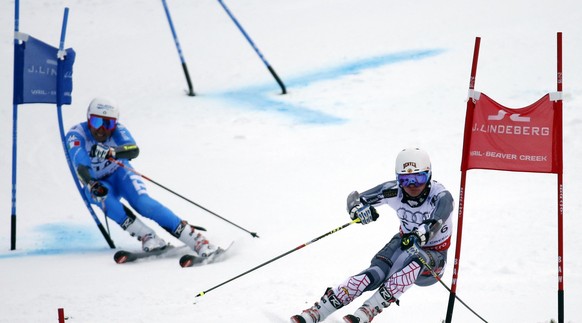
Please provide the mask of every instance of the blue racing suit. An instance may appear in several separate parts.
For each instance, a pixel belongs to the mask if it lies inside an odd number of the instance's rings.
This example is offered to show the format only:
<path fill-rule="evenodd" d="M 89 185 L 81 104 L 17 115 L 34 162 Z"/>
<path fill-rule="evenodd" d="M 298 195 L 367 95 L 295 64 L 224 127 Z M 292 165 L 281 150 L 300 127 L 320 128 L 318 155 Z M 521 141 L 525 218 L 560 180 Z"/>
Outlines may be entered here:
<path fill-rule="evenodd" d="M 125 230 L 132 221 L 133 214 L 127 212 L 121 202 L 122 198 L 126 200 L 132 208 L 140 214 L 154 221 L 176 237 L 179 233 L 175 232 L 182 220 L 166 207 L 151 197 L 149 195 L 141 176 L 124 167 L 119 166 L 118 164 L 107 159 L 101 160 L 96 157 L 90 157 L 91 147 L 99 143 L 93 137 L 86 121 L 72 127 L 66 135 L 66 141 L 68 153 L 74 168 L 78 171 L 80 166 L 88 167 L 91 180 L 97 180 L 109 190 L 107 196 L 102 202 L 98 202 L 91 194 L 86 184 L 84 188 L 84 192 L 91 203 L 99 206 L 107 217 L 111 218 Z M 128 129 L 118 122 L 116 127 L 112 134 L 103 144 L 113 148 L 125 145 L 136 144 Z M 131 168 L 129 161 L 125 159 L 118 159 L 118 161 Z"/>

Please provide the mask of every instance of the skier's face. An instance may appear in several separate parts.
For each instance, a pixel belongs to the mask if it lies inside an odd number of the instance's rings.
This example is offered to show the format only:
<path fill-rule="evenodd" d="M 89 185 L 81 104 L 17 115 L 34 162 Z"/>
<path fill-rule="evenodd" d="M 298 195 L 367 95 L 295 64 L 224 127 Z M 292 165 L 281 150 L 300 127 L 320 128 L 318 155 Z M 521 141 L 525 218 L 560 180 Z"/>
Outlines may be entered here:
<path fill-rule="evenodd" d="M 96 141 L 102 143 L 106 141 L 111 135 L 113 131 L 114 130 L 107 130 L 102 127 L 97 129 L 94 128 L 90 128 L 90 131 L 92 135 Z"/>
<path fill-rule="evenodd" d="M 91 115 L 88 121 L 90 131 L 94 139 L 98 142 L 102 143 L 106 141 L 112 134 L 115 129 L 116 125 L 116 119 L 112 118 L 108 118 Z"/>
<path fill-rule="evenodd" d="M 413 197 L 417 197 L 422 193 L 430 179 L 431 175 L 430 171 L 425 171 L 416 173 L 397 174 L 397 180 L 399 184 L 409 196 Z"/>
<path fill-rule="evenodd" d="M 402 187 L 405 192 L 411 197 L 416 197 L 420 195 L 426 187 L 427 183 L 425 183 L 421 185 L 417 185 L 413 184 L 409 186 L 404 186 Z"/>

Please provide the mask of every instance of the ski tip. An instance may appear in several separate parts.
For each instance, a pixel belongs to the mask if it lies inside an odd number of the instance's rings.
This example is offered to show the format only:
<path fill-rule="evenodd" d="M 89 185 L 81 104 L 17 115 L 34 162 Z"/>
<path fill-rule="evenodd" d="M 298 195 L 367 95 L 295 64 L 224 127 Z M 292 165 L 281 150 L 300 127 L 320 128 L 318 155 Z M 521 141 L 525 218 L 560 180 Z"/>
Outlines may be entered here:
<path fill-rule="evenodd" d="M 233 245 L 234 241 L 232 241 L 227 248 L 218 247 L 216 251 L 207 257 L 203 257 L 190 254 L 185 254 L 180 258 L 179 263 L 182 268 L 191 267 L 199 265 L 204 265 L 212 263 L 221 259 L 224 253 Z"/>
<path fill-rule="evenodd" d="M 116 259 L 115 260 L 117 264 L 122 264 L 126 262 L 128 257 L 127 256 L 123 256 L 121 257 L 120 257 Z"/>
<path fill-rule="evenodd" d="M 193 265 L 193 261 L 191 256 L 187 255 L 185 255 L 180 258 L 179 263 L 182 268 L 190 267 Z"/>
<path fill-rule="evenodd" d="M 114 261 L 118 264 L 122 264 L 128 261 L 128 253 L 124 251 L 119 251 L 114 254 Z"/>

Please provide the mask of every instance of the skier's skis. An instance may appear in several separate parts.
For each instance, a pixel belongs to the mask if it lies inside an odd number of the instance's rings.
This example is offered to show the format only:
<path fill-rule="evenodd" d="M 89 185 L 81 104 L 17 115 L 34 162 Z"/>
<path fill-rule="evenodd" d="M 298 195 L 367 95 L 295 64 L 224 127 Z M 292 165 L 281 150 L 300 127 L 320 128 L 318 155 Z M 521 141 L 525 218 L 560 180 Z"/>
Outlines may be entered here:
<path fill-rule="evenodd" d="M 133 262 L 137 260 L 150 258 L 167 256 L 176 254 L 181 250 L 187 248 L 187 246 L 176 247 L 172 245 L 169 245 L 164 248 L 151 251 L 147 252 L 143 251 L 133 251 L 121 250 L 116 252 L 113 257 L 115 262 L 119 264 Z"/>
<path fill-rule="evenodd" d="M 225 253 L 230 249 L 234 242 L 231 242 L 228 247 L 224 248 L 218 247 L 217 251 L 208 257 L 203 257 L 190 254 L 184 255 L 180 258 L 179 263 L 181 267 L 190 267 L 198 265 L 203 265 L 223 260 L 225 257 Z"/>

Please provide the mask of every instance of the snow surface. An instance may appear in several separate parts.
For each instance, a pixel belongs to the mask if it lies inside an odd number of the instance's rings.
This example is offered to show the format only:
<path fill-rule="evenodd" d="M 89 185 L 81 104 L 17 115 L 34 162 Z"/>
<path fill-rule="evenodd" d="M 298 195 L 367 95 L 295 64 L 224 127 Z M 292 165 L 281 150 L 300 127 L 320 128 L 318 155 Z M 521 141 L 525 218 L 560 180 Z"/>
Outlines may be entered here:
<path fill-rule="evenodd" d="M 65 129 L 83 120 L 88 102 L 97 95 L 116 99 L 122 110 L 122 122 L 130 128 L 142 151 L 133 164 L 138 171 L 260 236 L 259 240 L 150 183 L 150 193 L 190 222 L 208 228 L 207 238 L 221 246 L 236 241 L 226 262 L 182 270 L 174 258 L 118 266 L 76 190 L 64 158 L 54 105 L 21 105 L 18 117 L 18 250 L 10 251 L 10 202 L 14 1 L 0 1 L 0 179 L 0 228 L 0 322 L 56 322 L 58 308 L 63 308 L 70 322 L 284 322 L 319 299 L 325 289 L 364 269 L 373 255 L 397 229 L 397 219 L 390 208 L 380 208 L 381 218 L 369 226 L 353 225 L 203 295 L 194 296 L 350 221 L 343 207 L 349 191 L 366 189 L 392 178 L 393 161 L 400 148 L 417 145 L 431 152 L 435 178 L 446 185 L 458 202 L 464 113 L 475 37 L 482 37 L 476 88 L 506 106 L 525 107 L 556 87 L 556 32 L 564 32 L 564 264 L 566 322 L 582 322 L 581 212 L 582 96 L 582 8 L 578 0 L 458 1 L 241 0 L 225 2 L 288 87 L 289 94 L 283 96 L 271 75 L 216 0 L 172 0 L 168 3 L 198 97 L 185 96 L 186 83 L 161 1 L 127 0 L 59 1 L 21 1 L 20 30 L 57 46 L 65 6 L 71 8 L 65 46 L 75 48 L 73 105 L 63 107 Z M 547 322 L 557 318 L 557 221 L 556 175 L 472 170 L 468 174 L 458 296 L 490 322 Z M 438 284 L 426 288 L 414 287 L 401 298 L 401 306 L 386 310 L 374 322 L 441 322 L 446 314 L 449 293 Z M 118 248 L 137 249 L 140 244 L 110 221 L 111 234 Z M 453 322 L 481 321 L 456 301 Z M 330 317 L 326 322 L 338 322 L 366 299 L 366 295 Z M 454 253 L 452 247 L 444 280 L 450 287 Z M 156 226 L 157 232 L 173 244 L 180 243 Z"/>

